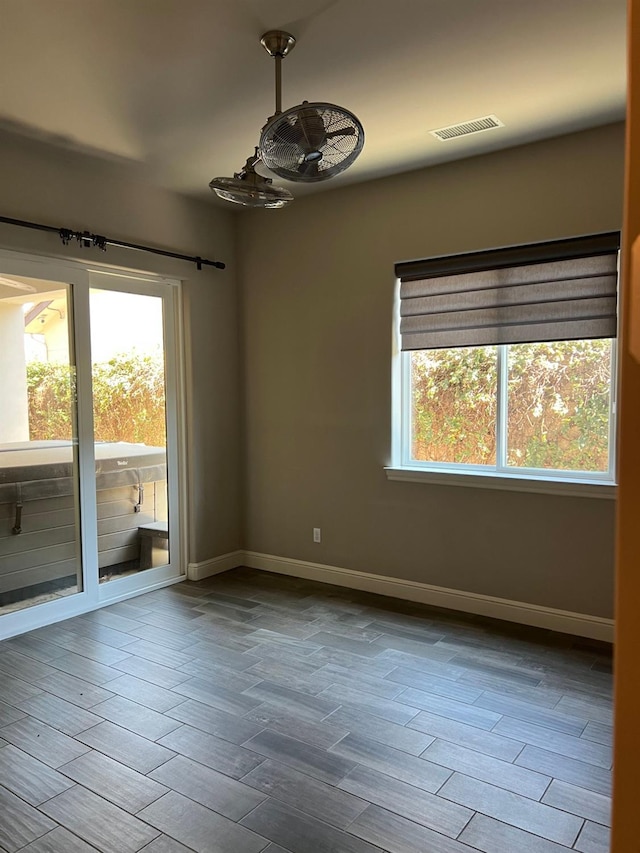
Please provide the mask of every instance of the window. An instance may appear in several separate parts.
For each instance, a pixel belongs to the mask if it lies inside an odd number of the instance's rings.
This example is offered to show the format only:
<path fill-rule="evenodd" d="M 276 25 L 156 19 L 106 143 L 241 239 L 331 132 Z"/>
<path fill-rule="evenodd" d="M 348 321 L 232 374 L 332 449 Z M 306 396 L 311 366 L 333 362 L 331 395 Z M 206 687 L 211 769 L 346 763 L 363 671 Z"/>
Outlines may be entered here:
<path fill-rule="evenodd" d="M 399 360 L 395 420 L 399 438 L 389 476 L 398 479 L 417 479 L 392 473 L 400 471 L 487 475 L 512 480 L 614 483 L 614 448 L 616 297 L 618 233 L 397 265 L 400 288 Z"/>

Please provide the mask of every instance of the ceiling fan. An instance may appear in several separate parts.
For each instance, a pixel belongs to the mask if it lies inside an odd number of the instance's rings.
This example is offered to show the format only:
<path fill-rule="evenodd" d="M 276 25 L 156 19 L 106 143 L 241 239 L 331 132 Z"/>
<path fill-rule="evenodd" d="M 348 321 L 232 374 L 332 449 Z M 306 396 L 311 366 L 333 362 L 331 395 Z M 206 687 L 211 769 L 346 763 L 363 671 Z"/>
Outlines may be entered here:
<path fill-rule="evenodd" d="M 283 112 L 281 106 L 281 62 L 296 45 L 296 39 L 289 33 L 273 29 L 262 36 L 261 44 L 275 60 L 275 84 L 276 106 L 274 115 L 270 117 L 262 128 L 258 147 L 242 169 L 231 178 L 214 178 L 208 185 L 220 198 L 246 206 L 272 208 L 283 207 L 294 199 L 287 189 L 273 186 L 272 180 L 261 176 L 255 170 L 256 163 L 262 162 L 273 173 L 289 181 L 310 183 L 327 180 L 347 169 L 359 155 L 364 145 L 364 129 L 355 115 L 344 108 L 325 102 L 303 102 Z"/>

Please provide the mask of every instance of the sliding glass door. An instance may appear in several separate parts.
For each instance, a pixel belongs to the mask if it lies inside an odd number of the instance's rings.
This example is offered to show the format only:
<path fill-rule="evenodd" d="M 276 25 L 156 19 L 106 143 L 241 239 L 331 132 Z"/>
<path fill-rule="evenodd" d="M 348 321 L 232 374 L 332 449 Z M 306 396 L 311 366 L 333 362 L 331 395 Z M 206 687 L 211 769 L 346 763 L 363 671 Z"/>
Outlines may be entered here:
<path fill-rule="evenodd" d="M 181 572 L 178 442 L 179 406 L 176 312 L 178 285 L 148 278 L 98 272 L 33 261 L 0 258 L 0 448 L 0 638 L 180 578 Z"/>

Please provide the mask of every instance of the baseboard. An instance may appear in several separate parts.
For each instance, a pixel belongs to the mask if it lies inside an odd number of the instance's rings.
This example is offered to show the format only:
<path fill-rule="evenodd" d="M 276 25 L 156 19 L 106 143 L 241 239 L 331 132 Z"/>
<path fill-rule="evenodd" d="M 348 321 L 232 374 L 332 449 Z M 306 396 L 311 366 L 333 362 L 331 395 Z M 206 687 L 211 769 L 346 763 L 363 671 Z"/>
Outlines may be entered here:
<path fill-rule="evenodd" d="M 189 563 L 187 569 L 187 578 L 191 581 L 198 581 L 243 565 L 245 552 L 238 550 L 200 562 Z"/>
<path fill-rule="evenodd" d="M 612 619 L 577 613 L 425 584 L 320 564 L 254 552 L 238 552 L 240 561 L 236 564 L 253 568 L 317 581 L 445 608 L 548 629 L 564 633 L 610 642 L 614 640 L 614 623 Z"/>

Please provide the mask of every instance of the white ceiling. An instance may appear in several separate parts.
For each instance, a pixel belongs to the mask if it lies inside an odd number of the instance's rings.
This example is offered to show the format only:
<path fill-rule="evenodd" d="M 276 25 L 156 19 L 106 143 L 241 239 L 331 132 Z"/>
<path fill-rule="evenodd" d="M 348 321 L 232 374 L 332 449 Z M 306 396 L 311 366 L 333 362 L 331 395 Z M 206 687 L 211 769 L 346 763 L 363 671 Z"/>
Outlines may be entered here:
<path fill-rule="evenodd" d="M 0 0 L 0 129 L 134 165 L 146 179 L 178 191 L 214 199 L 208 188 L 209 179 L 238 171 L 258 141 L 260 128 L 274 109 L 273 61 L 258 43 L 264 30 L 286 28 L 299 42 L 283 64 L 283 108 L 305 100 L 334 102 L 354 112 L 365 126 L 365 150 L 351 169 L 332 181 L 310 186 L 283 184 L 298 195 L 561 134 L 622 119 L 625 106 L 625 0 L 397 0 L 375 3 L 371 0 Z M 445 143 L 429 135 L 430 130 L 495 113 L 506 127 Z"/>

